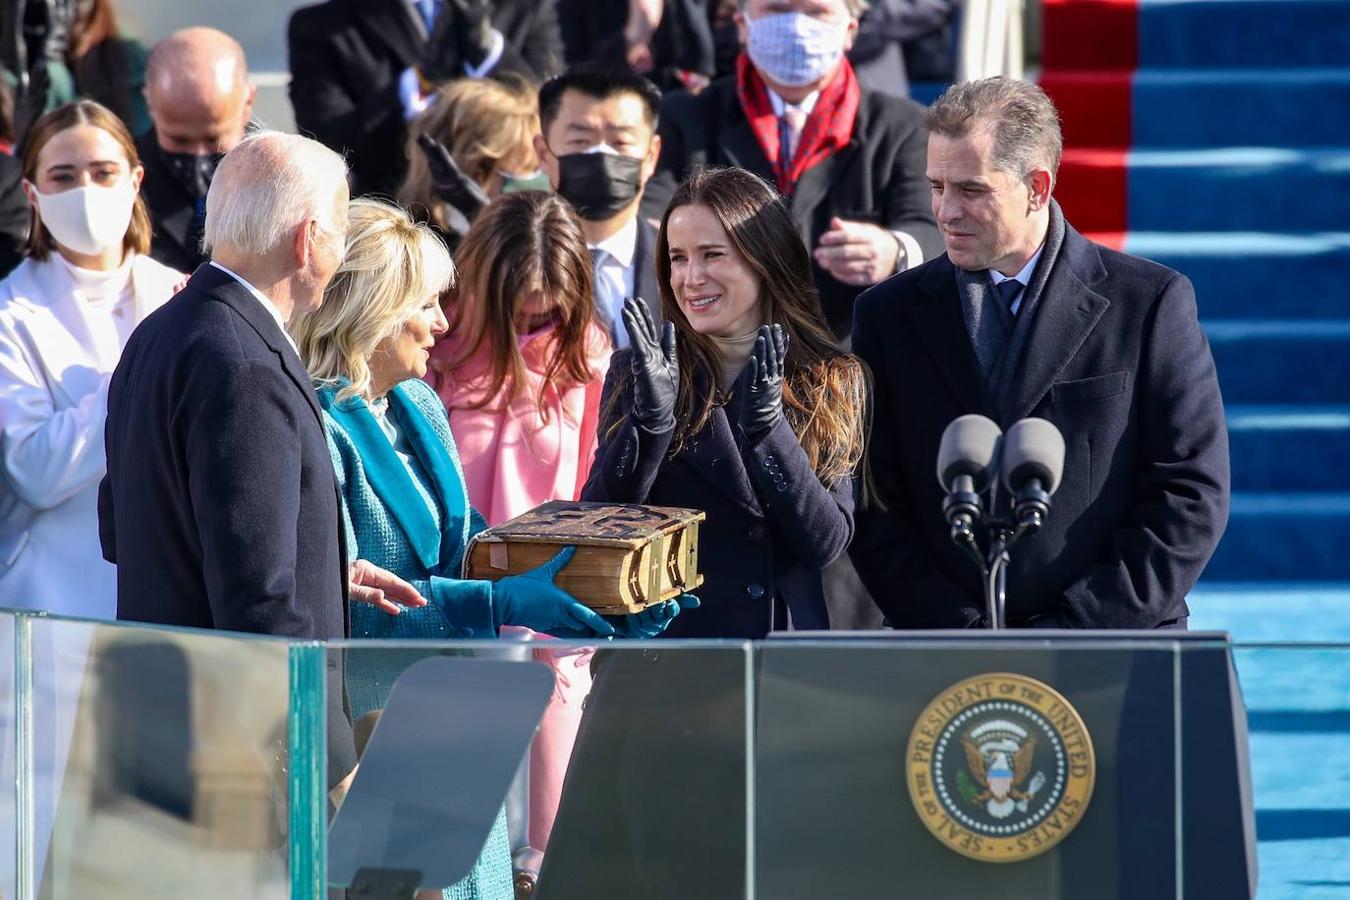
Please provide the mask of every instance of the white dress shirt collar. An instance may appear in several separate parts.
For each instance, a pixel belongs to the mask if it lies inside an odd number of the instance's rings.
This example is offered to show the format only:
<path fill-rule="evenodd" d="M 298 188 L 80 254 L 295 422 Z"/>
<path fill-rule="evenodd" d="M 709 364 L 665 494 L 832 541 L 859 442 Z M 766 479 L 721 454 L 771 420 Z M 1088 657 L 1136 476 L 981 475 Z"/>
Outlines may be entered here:
<path fill-rule="evenodd" d="M 247 289 L 260 303 L 263 307 L 276 322 L 283 335 L 298 355 L 298 348 L 286 328 L 286 323 L 280 312 L 270 299 L 244 278 L 218 262 L 211 260 L 210 265 L 226 273 Z"/>
<path fill-rule="evenodd" d="M 638 233 L 638 224 L 636 215 L 617 232 L 604 240 L 591 246 L 595 249 L 600 249 L 605 251 L 625 269 L 632 268 L 635 258 Z"/>
<path fill-rule="evenodd" d="M 1021 270 L 1013 276 L 1006 276 L 994 269 L 988 270 L 995 286 L 1011 278 L 1021 282 L 1024 287 L 1028 286 L 1035 267 L 1044 249 L 1044 242 L 1041 246 Z"/>
<path fill-rule="evenodd" d="M 781 118 L 785 109 L 789 105 L 793 106 L 809 116 L 813 110 L 820 96 L 820 91 L 813 92 L 796 104 L 788 104 L 783 98 L 770 88 L 765 87 L 775 115 Z"/>

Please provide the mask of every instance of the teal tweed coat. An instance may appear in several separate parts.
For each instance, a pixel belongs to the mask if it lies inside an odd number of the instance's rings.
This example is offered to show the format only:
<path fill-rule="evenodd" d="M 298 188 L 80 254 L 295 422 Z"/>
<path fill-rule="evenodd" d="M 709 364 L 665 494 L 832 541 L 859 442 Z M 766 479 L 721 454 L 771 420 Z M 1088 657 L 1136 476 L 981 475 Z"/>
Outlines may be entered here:
<path fill-rule="evenodd" d="M 409 581 L 429 601 L 427 607 L 406 609 L 395 617 L 366 604 L 352 604 L 350 612 L 352 638 L 447 640 L 496 637 L 488 583 L 457 578 L 470 535 L 482 528 L 482 520 L 471 510 L 457 452 L 441 400 L 425 382 L 414 379 L 401 383 L 388 393 L 388 415 L 407 439 L 413 458 L 414 478 L 396 454 L 364 400 L 358 397 L 337 401 L 338 387 L 326 386 L 317 389 L 326 433 L 342 498 L 342 515 L 350 560 L 364 559 Z M 354 721 L 370 710 L 382 708 L 399 673 L 426 654 L 426 650 L 355 649 L 347 653 L 347 689 Z M 500 815 L 471 874 L 445 892 L 453 900 L 510 900 L 513 896 L 511 855 L 504 815 Z"/>

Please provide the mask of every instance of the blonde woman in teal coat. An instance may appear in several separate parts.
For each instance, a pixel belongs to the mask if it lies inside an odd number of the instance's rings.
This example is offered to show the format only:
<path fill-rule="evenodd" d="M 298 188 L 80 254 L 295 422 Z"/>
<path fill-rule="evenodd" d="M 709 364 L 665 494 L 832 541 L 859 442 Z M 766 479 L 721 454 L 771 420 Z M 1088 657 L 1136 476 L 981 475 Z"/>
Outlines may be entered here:
<path fill-rule="evenodd" d="M 428 602 L 425 606 L 383 610 L 363 604 L 350 608 L 353 638 L 452 640 L 496 637 L 499 626 L 512 623 L 565 638 L 651 637 L 663 630 L 680 610 L 680 602 L 672 601 L 634 616 L 604 619 L 553 584 L 553 577 L 571 560 L 572 547 L 533 572 L 492 582 L 459 579 L 462 556 L 481 521 L 469 506 L 462 471 L 442 402 L 422 379 L 435 338 L 448 327 L 438 300 L 455 276 L 448 253 L 436 235 L 396 206 L 364 198 L 350 204 L 344 260 L 318 309 L 292 321 L 290 329 L 317 389 L 341 495 L 348 555 L 375 563 L 410 582 Z M 422 651 L 348 654 L 347 687 L 353 719 L 382 707 L 394 680 Z M 500 816 L 472 873 L 445 893 L 458 900 L 508 900 L 513 896 L 511 858 L 504 817 Z"/>

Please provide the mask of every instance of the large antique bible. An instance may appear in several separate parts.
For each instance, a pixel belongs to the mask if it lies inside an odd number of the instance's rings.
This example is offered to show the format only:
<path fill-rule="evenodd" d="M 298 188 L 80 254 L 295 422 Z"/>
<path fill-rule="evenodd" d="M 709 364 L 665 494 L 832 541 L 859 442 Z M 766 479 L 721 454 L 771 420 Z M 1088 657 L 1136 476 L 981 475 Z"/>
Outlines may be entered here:
<path fill-rule="evenodd" d="M 577 552 L 554 582 L 584 604 L 606 615 L 633 613 L 693 589 L 703 582 L 697 567 L 699 524 L 706 516 L 701 510 L 589 502 L 549 501 L 524 514 L 478 534 L 471 542 L 464 563 L 465 578 L 491 580 L 527 572 L 547 562 L 565 546 L 576 546 Z"/>

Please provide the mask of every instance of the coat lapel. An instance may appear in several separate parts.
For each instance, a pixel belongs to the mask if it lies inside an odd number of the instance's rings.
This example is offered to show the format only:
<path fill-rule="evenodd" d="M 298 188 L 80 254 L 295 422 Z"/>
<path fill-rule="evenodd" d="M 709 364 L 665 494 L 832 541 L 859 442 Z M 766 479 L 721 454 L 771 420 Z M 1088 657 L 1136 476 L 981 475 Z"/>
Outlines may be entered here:
<path fill-rule="evenodd" d="M 431 513 L 403 463 L 399 458 L 362 398 L 356 397 L 338 401 L 335 388 L 324 387 L 318 393 L 323 408 L 351 439 L 357 448 L 366 480 L 399 526 L 424 568 L 431 569 L 439 563 L 441 544 L 440 534 Z"/>
<path fill-rule="evenodd" d="M 981 377 L 979 365 L 966 330 L 954 268 L 945 256 L 930 267 L 920 280 L 918 296 L 904 305 L 935 367 L 956 395 L 961 406 L 965 411 L 993 417 L 993 405 Z"/>
<path fill-rule="evenodd" d="M 1035 318 L 1012 389 L 1009 423 L 1028 416 L 1081 347 L 1111 302 L 1091 288 L 1106 274 L 1096 247 L 1067 225 L 1060 257 L 1055 263 L 1035 311 Z"/>
<path fill-rule="evenodd" d="M 440 564 L 447 565 L 467 540 L 465 528 L 469 507 L 466 485 L 461 471 L 450 450 L 436 434 L 401 386 L 397 386 L 389 393 L 390 411 L 405 435 L 415 455 L 432 481 L 432 489 L 440 505 L 442 514 L 440 550 Z"/>
<path fill-rule="evenodd" d="M 417 18 L 417 14 L 406 0 L 360 0 L 353 11 L 356 27 L 387 47 L 403 67 L 414 65 L 421 54 L 421 49 L 426 40 L 425 25 Z"/>
<path fill-rule="evenodd" d="M 717 407 L 713 411 L 704 430 L 686 445 L 677 456 L 737 505 L 752 515 L 762 518 L 763 512 L 750 481 L 741 455 L 732 433 L 725 407 Z"/>
<path fill-rule="evenodd" d="M 648 223 L 639 217 L 637 239 L 635 247 L 634 262 L 635 275 L 634 286 L 637 297 L 645 301 L 652 315 L 654 322 L 662 322 L 660 290 L 655 264 L 656 230 Z"/>
<path fill-rule="evenodd" d="M 848 169 L 859 151 L 859 141 L 855 137 L 849 144 L 804 171 L 792 189 L 790 204 L 794 217 L 800 222 L 809 221 L 816 210 L 822 206 L 822 202 L 831 188 Z"/>

